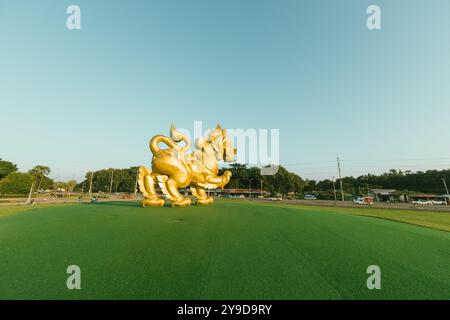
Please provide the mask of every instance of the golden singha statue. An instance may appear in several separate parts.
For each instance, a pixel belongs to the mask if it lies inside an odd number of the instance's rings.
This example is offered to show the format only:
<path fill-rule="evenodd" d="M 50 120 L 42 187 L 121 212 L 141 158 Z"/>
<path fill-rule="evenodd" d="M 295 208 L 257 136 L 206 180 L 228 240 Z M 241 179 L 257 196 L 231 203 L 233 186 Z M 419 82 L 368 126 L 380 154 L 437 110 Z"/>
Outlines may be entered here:
<path fill-rule="evenodd" d="M 225 171 L 222 176 L 218 176 L 218 161 L 223 160 L 227 162 L 232 162 L 236 154 L 236 149 L 234 149 L 225 129 L 222 129 L 219 125 L 206 136 L 196 140 L 194 152 L 190 153 L 191 143 L 190 139 L 172 126 L 170 132 L 170 137 L 159 135 L 154 136 L 150 142 L 150 149 L 153 155 L 152 162 L 152 171 L 142 165 L 139 169 L 138 186 L 144 197 L 143 206 L 164 206 L 165 200 L 156 193 L 156 184 L 158 184 L 164 196 L 172 202 L 172 206 L 185 207 L 191 205 L 191 199 L 181 195 L 178 189 L 190 186 L 191 193 L 197 200 L 198 205 L 207 205 L 213 203 L 213 198 L 207 195 L 206 189 L 222 188 L 230 181 L 231 171 Z M 169 148 L 164 150 L 159 147 L 160 142 L 166 144 Z M 179 146 L 177 142 L 184 142 L 184 146 Z"/>

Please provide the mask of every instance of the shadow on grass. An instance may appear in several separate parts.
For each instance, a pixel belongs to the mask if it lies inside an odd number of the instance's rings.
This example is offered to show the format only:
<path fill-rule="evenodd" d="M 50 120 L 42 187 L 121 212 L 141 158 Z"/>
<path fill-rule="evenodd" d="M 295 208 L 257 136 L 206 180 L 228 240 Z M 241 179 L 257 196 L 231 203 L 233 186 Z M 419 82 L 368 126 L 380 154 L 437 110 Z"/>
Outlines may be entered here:
<path fill-rule="evenodd" d="M 103 201 L 91 203 L 84 203 L 85 205 L 106 206 L 119 206 L 126 207 L 143 208 L 142 206 L 142 202 L 141 200 L 131 201 L 123 201 L 117 200 L 119 201 Z M 163 207 L 166 208 L 171 208 L 171 203 L 167 200 Z M 152 208 L 150 207 L 145 207 L 148 208 Z"/>
<path fill-rule="evenodd" d="M 122 201 L 119 200 L 115 201 L 106 201 L 83 203 L 84 205 L 107 206 L 119 206 L 126 207 L 143 208 L 142 205 L 142 200 L 126 201 Z M 189 208 L 196 207 L 210 207 L 208 206 L 197 205 L 194 199 L 191 205 L 192 206 L 184 207 L 172 207 L 171 205 L 171 201 L 166 201 L 163 207 L 164 208 L 170 208 L 173 210 L 177 209 L 180 210 L 185 210 Z M 229 203 L 229 201 L 224 200 L 220 199 L 217 203 Z M 216 203 L 211 205 L 214 206 L 218 204 Z M 153 207 L 146 207 L 143 209 L 147 208 L 148 209 Z"/>
<path fill-rule="evenodd" d="M 106 206 L 118 206 L 129 207 L 133 207 L 137 208 L 138 207 L 142 207 L 141 201 L 99 201 L 101 202 L 88 203 L 84 203 L 84 205 Z"/>

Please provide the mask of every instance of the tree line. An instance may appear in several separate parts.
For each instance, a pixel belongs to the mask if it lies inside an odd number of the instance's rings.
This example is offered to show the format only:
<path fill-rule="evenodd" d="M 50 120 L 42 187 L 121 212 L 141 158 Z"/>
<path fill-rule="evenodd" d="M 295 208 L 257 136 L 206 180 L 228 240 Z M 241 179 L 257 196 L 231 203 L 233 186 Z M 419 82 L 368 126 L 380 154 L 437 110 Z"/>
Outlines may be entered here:
<path fill-rule="evenodd" d="M 273 195 L 279 194 L 280 195 L 285 196 L 289 194 L 296 194 L 301 193 L 304 188 L 307 184 L 307 181 L 303 180 L 301 177 L 294 173 L 290 172 L 282 166 L 279 166 L 278 171 L 273 175 L 261 175 L 261 169 L 257 167 L 247 167 L 247 165 L 243 164 L 234 163 L 225 168 L 221 168 L 219 174 L 223 174 L 226 169 L 232 172 L 232 176 L 229 183 L 227 184 L 226 188 L 235 188 L 263 190 L 268 192 Z"/>
<path fill-rule="evenodd" d="M 33 193 L 50 189 L 55 190 L 62 189 L 66 192 L 90 192 L 92 177 L 92 192 L 125 192 L 130 193 L 135 192 L 138 168 L 135 166 L 123 169 L 111 168 L 87 172 L 84 180 L 78 183 L 74 180 L 64 182 L 52 180 L 48 175 L 52 172 L 48 166 L 38 165 L 27 172 L 19 172 L 17 166 L 11 162 L 0 159 L 0 194 L 27 194 L 32 186 Z M 231 179 L 226 188 L 250 189 L 257 190 L 263 189 L 273 195 L 280 195 L 284 197 L 288 195 L 299 197 L 309 193 L 318 195 L 321 199 L 334 199 L 334 190 L 339 193 L 340 183 L 339 179 L 334 181 L 327 179 L 317 181 L 304 179 L 280 165 L 275 175 L 261 175 L 261 168 L 235 163 L 220 169 L 220 176 L 225 170 L 229 170 L 233 173 Z M 419 171 L 415 172 L 393 169 L 379 175 L 367 174 L 356 177 L 350 176 L 342 178 L 343 191 L 347 195 L 367 195 L 371 189 L 395 189 L 405 194 L 424 193 L 445 194 L 444 180 L 450 184 L 450 169 Z"/>
<path fill-rule="evenodd" d="M 409 170 L 404 171 L 402 170 L 393 169 L 379 175 L 370 174 L 362 175 L 355 178 L 351 176 L 342 178 L 344 192 L 351 194 L 363 195 L 367 194 L 370 189 L 395 189 L 405 194 L 423 193 L 440 194 L 446 194 L 445 183 L 450 183 L 450 169 L 421 171 L 413 172 Z M 312 180 L 308 182 L 308 191 L 333 191 L 333 181 L 329 180 L 316 181 Z M 336 186 L 339 186 L 339 178 L 336 182 Z"/>
<path fill-rule="evenodd" d="M 17 165 L 9 161 L 4 160 L 0 158 L 0 194 L 15 194 L 19 195 L 49 191 L 67 194 L 75 192 L 88 193 L 92 176 L 92 192 L 134 192 L 136 187 L 136 182 L 138 167 L 133 167 L 126 169 L 104 169 L 96 171 L 87 172 L 83 181 L 79 183 L 75 180 L 63 181 L 55 181 L 49 177 L 51 171 L 50 167 L 42 165 L 37 165 L 27 172 L 19 172 Z"/>
<path fill-rule="evenodd" d="M 279 194 L 285 196 L 289 194 L 294 194 L 301 197 L 305 194 L 315 194 L 322 199 L 334 199 L 334 192 L 340 193 L 340 180 L 333 181 L 328 179 L 320 180 L 306 180 L 280 166 L 278 171 L 275 175 L 267 176 L 261 176 L 259 168 L 238 164 L 233 164 L 228 168 L 224 168 L 220 171 L 229 170 L 234 174 L 226 188 L 250 188 L 259 189 L 261 181 L 263 182 L 263 190 L 268 191 L 272 194 Z M 356 177 L 350 176 L 342 178 L 342 189 L 346 195 L 363 196 L 368 194 L 371 189 L 395 189 L 405 194 L 425 193 L 440 194 L 446 194 L 444 182 L 450 183 L 450 169 L 440 170 L 431 170 L 414 172 L 393 169 L 379 175 L 369 174 L 363 175 Z"/>
<path fill-rule="evenodd" d="M 132 167 L 125 169 L 116 169 L 112 168 L 95 171 L 91 171 L 86 173 L 85 178 L 82 182 L 77 185 L 77 189 L 85 192 L 89 192 L 91 187 L 91 177 L 92 179 L 92 192 L 110 192 L 114 193 L 121 192 L 125 192 L 130 193 L 135 191 L 137 178 L 138 167 Z"/>
<path fill-rule="evenodd" d="M 48 166 L 41 165 L 37 165 L 27 172 L 19 172 L 16 164 L 9 161 L 4 160 L 0 158 L 0 193 L 5 194 L 23 194 L 41 192 L 51 189 L 52 190 L 64 190 L 64 192 L 70 193 L 74 191 L 74 189 L 77 184 L 76 180 L 70 180 L 66 182 L 59 181 L 55 181 L 49 177 L 51 170 Z"/>

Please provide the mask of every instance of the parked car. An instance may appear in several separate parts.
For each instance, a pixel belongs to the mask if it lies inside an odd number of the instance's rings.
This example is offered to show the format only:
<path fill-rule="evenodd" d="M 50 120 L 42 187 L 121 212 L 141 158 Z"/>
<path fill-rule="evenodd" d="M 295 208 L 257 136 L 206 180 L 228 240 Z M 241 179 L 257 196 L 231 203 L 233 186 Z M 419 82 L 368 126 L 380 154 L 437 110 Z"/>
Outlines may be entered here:
<path fill-rule="evenodd" d="M 411 202 L 414 205 L 433 205 L 433 202 L 429 200 L 425 200 L 419 199 L 420 200 L 415 200 Z"/>
<path fill-rule="evenodd" d="M 361 205 L 373 205 L 373 197 L 358 197 L 358 198 L 353 200 L 354 204 Z"/>
<path fill-rule="evenodd" d="M 274 197 L 272 198 L 268 198 L 272 201 L 280 201 L 283 199 L 280 197 Z"/>
<path fill-rule="evenodd" d="M 304 197 L 305 200 L 315 200 L 318 198 L 314 195 L 308 194 L 305 194 Z"/>
<path fill-rule="evenodd" d="M 446 205 L 446 201 L 442 200 L 432 200 L 433 205 Z"/>

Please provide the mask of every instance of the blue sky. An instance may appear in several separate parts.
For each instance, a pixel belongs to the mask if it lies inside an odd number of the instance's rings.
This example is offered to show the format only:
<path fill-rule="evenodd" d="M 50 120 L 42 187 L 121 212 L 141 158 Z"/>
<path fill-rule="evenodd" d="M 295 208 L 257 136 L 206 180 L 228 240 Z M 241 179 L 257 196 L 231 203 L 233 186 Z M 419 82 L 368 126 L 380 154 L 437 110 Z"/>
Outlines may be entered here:
<path fill-rule="evenodd" d="M 154 134 L 167 133 L 171 123 L 192 130 L 194 120 L 202 120 L 205 126 L 213 126 L 218 122 L 228 128 L 280 128 L 280 163 L 307 178 L 329 178 L 336 176 L 335 157 L 340 154 L 344 175 L 357 175 L 369 172 L 377 173 L 393 168 L 419 170 L 450 167 L 450 13 L 450 1 L 444 0 L 388 1 L 377 0 L 317 1 L 220 0 L 158 1 L 55 1 L 38 1 L 0 0 L 0 157 L 18 164 L 21 170 L 27 170 L 36 164 L 50 165 L 54 179 L 79 179 L 90 169 L 149 164 L 148 140 Z M 82 30 L 72 31 L 66 29 L 66 8 L 71 4 L 80 5 L 82 17 Z M 371 3 L 381 6 L 382 30 L 370 31 L 366 28 L 366 9 Z"/>

